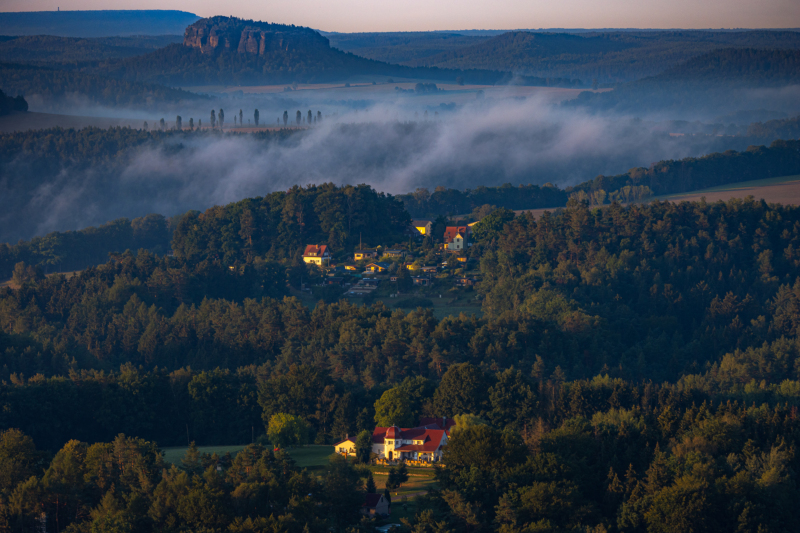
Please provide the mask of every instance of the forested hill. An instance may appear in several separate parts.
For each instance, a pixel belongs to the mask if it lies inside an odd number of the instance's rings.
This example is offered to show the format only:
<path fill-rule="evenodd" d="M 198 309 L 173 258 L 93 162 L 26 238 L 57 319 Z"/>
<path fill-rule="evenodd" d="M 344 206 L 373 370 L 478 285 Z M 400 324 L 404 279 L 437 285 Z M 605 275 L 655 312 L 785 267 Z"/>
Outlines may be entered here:
<path fill-rule="evenodd" d="M 745 49 L 727 48 L 711 52 L 687 61 L 652 78 L 654 83 L 674 82 L 746 85 L 752 87 L 785 86 L 800 83 L 800 49 Z"/>
<path fill-rule="evenodd" d="M 564 189 L 551 185 L 521 185 L 517 187 L 508 184 L 497 187 L 479 187 L 462 191 L 438 187 L 432 192 L 426 189 L 419 189 L 414 192 L 397 196 L 414 218 L 473 214 L 477 217 L 491 208 L 501 207 L 516 210 L 563 206 L 572 194 L 593 204 L 617 202 L 647 201 L 650 196 L 685 192 L 737 182 L 800 174 L 800 140 L 774 141 L 770 146 L 752 146 L 741 152 L 730 150 L 723 153 L 713 153 L 702 157 L 657 162 L 651 168 L 635 167 L 626 173 L 614 176 L 602 176 Z"/>
<path fill-rule="evenodd" d="M 319 533 L 367 530 L 358 513 L 370 474 L 353 465 L 369 456 L 371 430 L 386 419 L 417 422 L 421 416 L 459 416 L 435 475 L 437 489 L 414 500 L 406 530 L 421 532 L 605 531 L 782 533 L 796 530 L 797 473 L 800 469 L 800 340 L 800 209 L 746 201 L 661 204 L 591 210 L 580 204 L 554 216 L 517 218 L 469 251 L 481 257 L 483 317 L 461 315 L 437 320 L 430 310 L 394 311 L 381 304 L 320 303 L 312 310 L 293 298 L 275 299 L 286 286 L 286 271 L 269 264 L 247 264 L 231 271 L 215 262 L 126 254 L 71 278 L 31 279 L 18 290 L 0 289 L 0 487 L 1 496 L 14 504 L 0 506 L 0 526 L 32 530 L 44 513 L 66 531 L 201 531 Z M 297 442 L 333 443 L 362 431 L 367 457 L 336 458 L 315 473 L 299 472 L 275 437 L 273 420 L 292 420 Z M 202 455 L 192 446 L 180 465 L 167 469 L 157 447 L 251 442 L 254 434 L 272 446 L 250 445 L 234 456 Z"/>
<path fill-rule="evenodd" d="M 455 81 L 459 76 L 469 83 L 493 84 L 510 78 L 509 74 L 492 70 L 454 70 L 405 67 L 366 59 L 331 48 L 327 39 L 313 29 L 225 17 L 214 17 L 201 20 L 187 28 L 183 45 L 174 44 L 144 56 L 106 63 L 100 70 L 116 77 L 172 85 L 186 86 L 219 83 L 250 83 L 255 84 L 301 82 L 321 82 L 344 79 L 358 75 L 391 76 Z M 528 83 L 546 85 L 548 80 L 523 80 Z M 550 84 L 557 85 L 560 81 L 551 79 Z M 563 80 L 564 85 L 575 84 L 567 80 Z"/>
<path fill-rule="evenodd" d="M 594 78 L 601 84 L 625 82 L 656 75 L 694 57 L 722 48 L 800 49 L 800 33 L 793 31 L 677 31 L 613 31 L 570 33 L 518 31 L 491 37 L 473 35 L 466 33 L 408 33 L 334 34 L 329 36 L 333 45 L 346 51 L 376 60 L 397 62 L 408 66 L 436 66 L 442 68 L 485 68 L 510 71 L 541 77 L 578 78 L 590 83 Z"/>
<path fill-rule="evenodd" d="M 738 107 L 742 109 L 755 109 L 766 106 L 776 108 L 797 103 L 792 94 L 788 96 L 775 93 L 765 93 L 761 98 L 750 90 L 756 88 L 770 88 L 775 89 L 800 83 L 800 49 L 785 50 L 777 49 L 735 49 L 729 48 L 713 51 L 685 62 L 656 76 L 624 84 L 609 92 L 599 93 L 582 92 L 577 99 L 564 103 L 565 106 L 583 106 L 596 110 L 610 110 L 627 113 L 651 113 L 668 112 L 680 114 L 693 113 L 703 116 Z"/>

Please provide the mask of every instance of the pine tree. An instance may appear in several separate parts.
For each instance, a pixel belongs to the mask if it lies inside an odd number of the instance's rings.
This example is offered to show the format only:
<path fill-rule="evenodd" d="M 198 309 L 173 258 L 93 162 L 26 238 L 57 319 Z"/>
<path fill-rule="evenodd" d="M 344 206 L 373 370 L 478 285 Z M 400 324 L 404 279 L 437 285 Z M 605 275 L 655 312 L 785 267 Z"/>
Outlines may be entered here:
<path fill-rule="evenodd" d="M 365 486 L 365 489 L 368 494 L 373 494 L 377 493 L 377 489 L 373 478 L 372 472 L 369 472 L 368 475 Z"/>

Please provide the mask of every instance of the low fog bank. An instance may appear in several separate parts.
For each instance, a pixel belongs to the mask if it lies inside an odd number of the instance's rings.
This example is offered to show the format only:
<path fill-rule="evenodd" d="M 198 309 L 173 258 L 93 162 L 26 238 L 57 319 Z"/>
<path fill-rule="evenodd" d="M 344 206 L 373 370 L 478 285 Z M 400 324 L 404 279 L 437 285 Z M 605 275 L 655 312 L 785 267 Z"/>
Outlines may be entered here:
<path fill-rule="evenodd" d="M 9 177 L 0 175 L 0 242 L 12 242 L 56 230 L 78 229 L 122 217 L 135 217 L 155 212 L 169 216 L 290 188 L 314 183 L 365 184 L 392 194 L 439 186 L 462 189 L 511 183 L 571 185 L 605 174 L 618 174 L 636 166 L 646 166 L 663 159 L 676 159 L 730 149 L 742 150 L 752 143 L 766 144 L 770 139 L 708 135 L 673 136 L 648 122 L 624 116 L 592 115 L 576 109 L 560 109 L 541 99 L 482 99 L 456 106 L 399 102 L 375 104 L 358 111 L 343 105 L 324 107 L 327 119 L 285 140 L 268 142 L 248 135 L 187 134 L 172 137 L 167 142 L 136 149 L 123 159 L 87 167 L 68 166 L 28 188 L 10 185 Z M 5 172 L 25 173 L 25 161 L 15 161 Z M 226 113 L 226 124 L 233 123 L 233 106 Z M 264 109 L 264 119 L 277 111 Z M 297 106 L 305 115 L 310 105 Z M 290 109 L 291 122 L 297 109 Z"/>

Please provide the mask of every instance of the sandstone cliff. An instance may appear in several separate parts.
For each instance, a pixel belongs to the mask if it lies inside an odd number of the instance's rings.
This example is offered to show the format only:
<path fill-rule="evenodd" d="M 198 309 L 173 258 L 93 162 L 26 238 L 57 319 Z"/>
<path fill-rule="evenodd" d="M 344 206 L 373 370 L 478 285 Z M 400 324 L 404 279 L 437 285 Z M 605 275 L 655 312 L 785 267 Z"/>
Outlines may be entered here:
<path fill-rule="evenodd" d="M 240 54 L 264 56 L 277 51 L 293 51 L 301 49 L 329 49 L 329 40 L 312 29 L 287 25 L 273 24 L 226 17 L 215 17 L 201 20 L 186 28 L 183 45 L 199 49 L 204 54 L 222 51 L 235 51 Z"/>

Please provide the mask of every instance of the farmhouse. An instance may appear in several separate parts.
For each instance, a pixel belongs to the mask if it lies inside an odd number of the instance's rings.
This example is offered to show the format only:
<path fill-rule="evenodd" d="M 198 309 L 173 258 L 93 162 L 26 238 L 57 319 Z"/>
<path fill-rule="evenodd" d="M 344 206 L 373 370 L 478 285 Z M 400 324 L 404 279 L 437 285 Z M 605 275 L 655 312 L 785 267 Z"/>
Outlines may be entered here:
<path fill-rule="evenodd" d="M 330 248 L 326 245 L 307 245 L 303 255 L 303 260 L 305 263 L 312 264 L 319 266 L 327 265 L 330 261 L 331 257 L 331 253 Z"/>
<path fill-rule="evenodd" d="M 448 430 L 442 429 L 439 424 L 430 424 L 414 428 L 400 428 L 396 426 L 388 427 L 376 427 L 373 433 L 372 442 L 373 442 L 372 451 L 380 458 L 392 461 L 401 461 L 410 460 L 430 462 L 435 462 L 441 459 L 443 446 L 447 444 Z"/>

